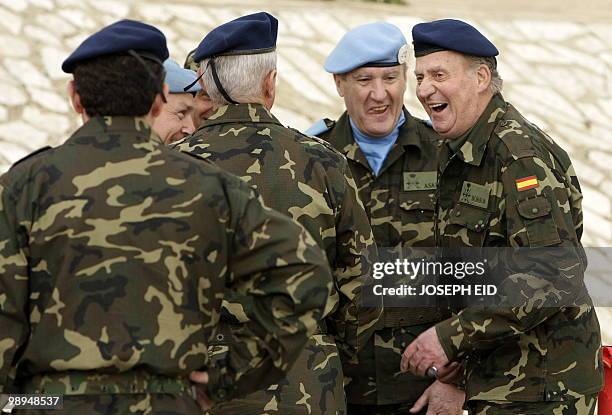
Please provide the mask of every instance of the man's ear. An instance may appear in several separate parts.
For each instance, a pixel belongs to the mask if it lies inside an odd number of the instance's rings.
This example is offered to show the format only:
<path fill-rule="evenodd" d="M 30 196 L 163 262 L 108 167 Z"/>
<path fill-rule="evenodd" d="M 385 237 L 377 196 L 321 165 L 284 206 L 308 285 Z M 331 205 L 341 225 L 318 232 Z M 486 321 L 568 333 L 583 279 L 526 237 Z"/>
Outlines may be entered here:
<path fill-rule="evenodd" d="M 273 105 L 275 100 L 276 86 L 277 75 L 277 71 L 278 70 L 274 69 L 265 77 L 262 86 L 262 94 L 264 102 L 264 106 L 269 110 L 271 109 Z"/>
<path fill-rule="evenodd" d="M 71 79 L 67 85 L 67 91 L 72 107 L 76 113 L 81 115 L 86 114 L 84 108 L 81 103 L 81 99 L 80 96 L 76 90 L 76 87 L 74 79 Z"/>
<path fill-rule="evenodd" d="M 478 85 L 478 92 L 481 93 L 487 91 L 491 82 L 492 78 L 491 70 L 488 66 L 484 64 L 480 64 L 476 72 L 477 79 Z"/>
<path fill-rule="evenodd" d="M 347 75 L 342 75 L 334 74 L 333 76 L 337 91 L 340 97 L 344 98 L 344 90 L 343 86 L 344 78 Z"/>
<path fill-rule="evenodd" d="M 159 116 L 161 112 L 163 107 L 165 104 L 160 94 L 157 94 L 154 100 L 149 113 L 153 118 L 155 118 Z M 163 90 L 162 94 L 163 93 L 166 98 L 169 94 L 169 89 L 168 84 L 164 83 Z"/>

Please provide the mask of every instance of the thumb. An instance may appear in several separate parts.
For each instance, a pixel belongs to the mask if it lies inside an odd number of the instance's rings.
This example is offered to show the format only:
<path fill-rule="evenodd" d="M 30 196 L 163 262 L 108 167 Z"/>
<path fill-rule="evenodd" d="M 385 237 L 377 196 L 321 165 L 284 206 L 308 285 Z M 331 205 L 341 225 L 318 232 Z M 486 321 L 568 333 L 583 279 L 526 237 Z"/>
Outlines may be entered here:
<path fill-rule="evenodd" d="M 427 389 L 420 397 L 410 409 L 409 412 L 414 414 L 419 412 L 428 404 L 429 398 L 429 389 Z"/>

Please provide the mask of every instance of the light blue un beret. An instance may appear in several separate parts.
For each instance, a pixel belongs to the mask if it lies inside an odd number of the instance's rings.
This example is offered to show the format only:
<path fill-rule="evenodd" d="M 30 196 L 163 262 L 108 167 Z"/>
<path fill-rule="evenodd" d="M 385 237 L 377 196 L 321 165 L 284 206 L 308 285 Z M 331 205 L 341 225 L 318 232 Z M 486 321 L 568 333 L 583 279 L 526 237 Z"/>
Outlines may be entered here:
<path fill-rule="evenodd" d="M 346 33 L 340 40 L 325 62 L 324 67 L 326 71 L 335 74 L 347 73 L 357 68 L 366 66 L 371 67 L 384 67 L 395 66 L 406 62 L 406 57 L 408 49 L 407 41 L 399 28 L 392 24 L 383 21 L 359 26 Z"/>
<path fill-rule="evenodd" d="M 181 67 L 177 62 L 171 59 L 167 59 L 163 64 L 166 73 L 164 82 L 169 85 L 169 93 L 195 93 L 201 90 L 200 86 L 197 82 L 185 92 L 184 87 L 191 84 L 196 80 L 197 76 L 195 72 Z"/>

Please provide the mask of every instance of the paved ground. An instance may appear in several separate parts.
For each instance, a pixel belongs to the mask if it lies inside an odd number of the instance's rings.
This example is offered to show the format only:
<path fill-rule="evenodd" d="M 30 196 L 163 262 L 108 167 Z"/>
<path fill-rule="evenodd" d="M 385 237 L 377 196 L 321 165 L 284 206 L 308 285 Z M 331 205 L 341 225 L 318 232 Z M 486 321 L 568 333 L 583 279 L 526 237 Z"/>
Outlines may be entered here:
<path fill-rule="evenodd" d="M 583 185 L 585 214 L 584 245 L 599 248 L 593 252 L 594 290 L 600 304 L 612 305 L 612 280 L 607 273 L 611 269 L 612 250 L 601 248 L 612 246 L 612 95 L 612 11 L 608 0 L 583 0 L 579 2 L 552 0 L 515 0 L 511 2 L 490 2 L 483 0 L 433 0 L 400 6 L 342 1 L 225 1 L 222 7 L 217 1 L 161 0 L 0 0 L 0 172 L 31 151 L 44 145 L 60 144 L 78 124 L 77 118 L 70 113 L 64 90 L 68 77 L 60 71 L 60 62 L 90 32 L 117 19 L 127 17 L 145 20 L 160 27 L 168 37 L 172 56 L 181 63 L 187 52 L 195 47 L 205 32 L 215 25 L 249 12 L 267 10 L 279 17 L 279 94 L 275 111 L 283 122 L 302 129 L 321 116 L 337 116 L 342 110 L 342 103 L 335 93 L 331 77 L 322 70 L 322 62 L 340 36 L 348 29 L 362 23 L 384 20 L 397 24 L 410 39 L 410 29 L 416 22 L 443 17 L 455 17 L 469 20 L 480 28 L 501 49 L 499 71 L 507 83 L 504 94 L 530 119 L 554 137 L 571 155 Z M 612 345 L 612 311 L 601 308 L 599 312 L 607 343 Z M 425 115 L 410 92 L 405 105 L 416 115 Z"/>

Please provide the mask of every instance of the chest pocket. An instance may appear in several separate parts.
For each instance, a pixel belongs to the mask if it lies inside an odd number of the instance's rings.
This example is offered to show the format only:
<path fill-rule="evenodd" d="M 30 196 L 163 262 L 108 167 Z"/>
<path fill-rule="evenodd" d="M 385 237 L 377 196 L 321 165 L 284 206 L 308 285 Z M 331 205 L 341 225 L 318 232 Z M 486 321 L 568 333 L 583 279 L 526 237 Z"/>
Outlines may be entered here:
<path fill-rule="evenodd" d="M 419 213 L 425 213 L 425 211 L 433 211 L 435 207 L 435 194 L 432 192 L 419 190 L 417 191 L 404 191 L 400 192 L 400 208 L 406 211 L 412 212 L 419 211 Z"/>
<path fill-rule="evenodd" d="M 412 191 L 401 191 L 399 194 L 399 210 L 396 217 L 400 219 L 401 233 L 401 243 L 412 245 L 416 245 L 420 243 L 433 243 L 434 231 L 433 233 L 434 220 L 435 198 L 435 193 L 427 190 L 416 190 Z"/>
<path fill-rule="evenodd" d="M 483 246 L 489 224 L 491 213 L 482 209 L 462 203 L 458 203 L 450 212 L 448 221 L 448 225 L 443 234 L 456 242 L 449 245 L 453 246 Z"/>
<path fill-rule="evenodd" d="M 529 198 L 518 202 L 517 209 L 526 229 L 530 247 L 540 247 L 554 245 L 561 242 L 558 229 L 552 216 L 552 210 L 550 202 L 545 195 L 540 195 L 535 197 Z"/>

